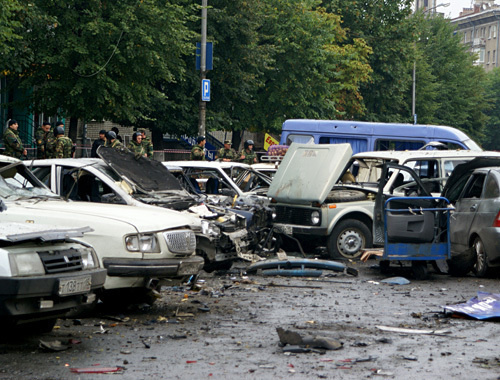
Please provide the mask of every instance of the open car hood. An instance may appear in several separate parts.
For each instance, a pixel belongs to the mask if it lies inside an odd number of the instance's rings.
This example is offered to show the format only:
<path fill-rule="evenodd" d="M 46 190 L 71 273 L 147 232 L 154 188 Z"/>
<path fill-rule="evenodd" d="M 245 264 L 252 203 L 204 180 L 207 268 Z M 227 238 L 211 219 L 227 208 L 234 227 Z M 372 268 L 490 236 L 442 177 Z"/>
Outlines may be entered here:
<path fill-rule="evenodd" d="M 500 157 L 478 157 L 467 162 L 460 164 L 455 167 L 447 181 L 445 186 L 442 192 L 442 196 L 447 198 L 451 201 L 454 201 L 451 199 L 449 199 L 449 190 L 454 188 L 456 183 L 458 183 L 463 176 L 471 173 L 475 169 L 483 167 L 487 167 L 500 166 Z"/>
<path fill-rule="evenodd" d="M 350 144 L 335 144 L 329 145 L 303 144 L 293 143 L 288 150 L 275 175 L 272 181 L 267 195 L 279 202 L 290 203 L 308 204 L 312 202 L 317 202 L 322 203 L 339 179 L 350 159 L 352 155 L 352 149 Z"/>
<path fill-rule="evenodd" d="M 126 149 L 118 149 L 100 146 L 97 152 L 104 162 L 111 167 L 114 172 L 127 182 L 146 193 L 165 191 L 174 191 L 185 192 L 176 178 L 164 167 L 162 163 L 143 157 L 136 157 L 135 154 Z"/>

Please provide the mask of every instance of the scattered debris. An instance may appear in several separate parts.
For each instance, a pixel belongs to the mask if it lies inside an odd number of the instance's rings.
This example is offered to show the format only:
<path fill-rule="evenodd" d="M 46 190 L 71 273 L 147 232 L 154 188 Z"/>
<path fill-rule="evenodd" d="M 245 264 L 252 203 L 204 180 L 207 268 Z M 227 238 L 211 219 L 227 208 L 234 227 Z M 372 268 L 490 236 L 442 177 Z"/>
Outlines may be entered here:
<path fill-rule="evenodd" d="M 342 263 L 334 261 L 316 259 L 294 258 L 290 257 L 285 260 L 273 259 L 264 260 L 250 265 L 247 269 L 247 273 L 256 273 L 264 275 L 297 276 L 317 277 L 321 275 L 323 270 L 328 270 L 356 276 L 358 275 L 358 270 L 354 268 L 348 267 Z"/>
<path fill-rule="evenodd" d="M 70 346 L 62 343 L 61 341 L 57 340 L 51 342 L 40 340 L 39 343 L 39 347 L 45 350 L 58 352 L 66 350 L 70 348 Z"/>
<path fill-rule="evenodd" d="M 403 285 L 410 284 L 410 281 L 407 279 L 403 277 L 392 277 L 380 281 L 381 283 L 385 283 L 393 285 Z"/>
<path fill-rule="evenodd" d="M 379 330 L 393 332 L 404 334 L 415 334 L 434 335 L 445 336 L 451 334 L 451 330 L 431 330 L 417 329 L 413 329 L 394 327 L 386 326 L 382 326 L 378 325 L 380 326 L 376 326 Z"/>
<path fill-rule="evenodd" d="M 310 349 L 310 348 L 314 348 L 330 350 L 337 350 L 343 347 L 343 343 L 333 339 L 325 337 L 317 336 L 303 336 L 296 332 L 288 330 L 279 327 L 275 330 L 277 330 L 281 345 L 284 346 L 283 351 L 286 352 L 298 352 L 296 347 L 301 348 L 305 348 L 309 350 L 309 351 L 298 351 L 301 352 L 310 352 Z"/>
<path fill-rule="evenodd" d="M 486 292 L 478 292 L 477 296 L 472 298 L 467 302 L 454 305 L 443 306 L 445 310 L 464 315 L 480 320 L 492 318 L 500 318 L 500 294 L 494 294 Z"/>
<path fill-rule="evenodd" d="M 77 368 L 70 368 L 70 371 L 74 373 L 109 373 L 118 372 L 123 370 L 126 368 L 118 366 L 114 367 L 107 367 L 93 366 L 95 367 Z"/>

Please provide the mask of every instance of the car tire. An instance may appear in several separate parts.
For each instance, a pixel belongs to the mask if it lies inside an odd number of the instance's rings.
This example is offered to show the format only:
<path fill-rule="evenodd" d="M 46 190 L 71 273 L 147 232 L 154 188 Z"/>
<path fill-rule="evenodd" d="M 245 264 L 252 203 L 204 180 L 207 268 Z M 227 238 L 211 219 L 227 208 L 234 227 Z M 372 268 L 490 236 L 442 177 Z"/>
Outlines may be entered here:
<path fill-rule="evenodd" d="M 413 275 L 416 280 L 424 280 L 428 279 L 429 276 L 427 264 L 427 261 L 423 261 L 415 260 L 413 261 L 412 262 L 412 269 Z"/>
<path fill-rule="evenodd" d="M 361 191 L 357 190 L 348 190 L 344 189 L 342 190 L 334 190 L 329 193 L 325 201 L 326 203 L 339 202 L 350 202 L 366 200 L 367 198 L 365 193 Z"/>
<path fill-rule="evenodd" d="M 353 259 L 357 258 L 361 255 L 364 248 L 372 246 L 372 234 L 369 228 L 361 221 L 354 219 L 346 219 L 337 224 L 330 235 L 327 242 L 327 248 L 329 256 L 334 259 Z"/>
<path fill-rule="evenodd" d="M 476 237 L 473 244 L 473 250 L 475 254 L 475 258 L 476 258 L 473 269 L 474 274 L 478 277 L 484 277 L 488 275 L 489 270 L 487 253 L 486 253 L 483 242 L 480 237 Z"/>

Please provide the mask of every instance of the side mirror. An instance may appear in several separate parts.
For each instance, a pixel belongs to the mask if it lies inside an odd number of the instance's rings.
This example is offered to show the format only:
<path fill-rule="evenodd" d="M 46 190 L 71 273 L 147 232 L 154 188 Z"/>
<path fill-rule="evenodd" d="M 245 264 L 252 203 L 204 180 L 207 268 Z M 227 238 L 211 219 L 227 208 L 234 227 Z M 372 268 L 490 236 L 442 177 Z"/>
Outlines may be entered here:
<path fill-rule="evenodd" d="M 126 205 L 126 202 L 120 197 L 113 193 L 109 193 L 101 196 L 101 201 L 102 203 L 119 204 Z"/>

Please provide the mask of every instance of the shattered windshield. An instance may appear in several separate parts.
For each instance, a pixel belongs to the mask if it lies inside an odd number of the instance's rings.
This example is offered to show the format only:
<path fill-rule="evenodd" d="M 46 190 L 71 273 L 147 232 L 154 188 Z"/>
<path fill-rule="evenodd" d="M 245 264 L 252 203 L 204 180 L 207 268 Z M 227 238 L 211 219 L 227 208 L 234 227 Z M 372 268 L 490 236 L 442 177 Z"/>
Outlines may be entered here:
<path fill-rule="evenodd" d="M 22 163 L 14 165 L 5 165 L 0 171 L 0 197 L 3 199 L 13 200 L 22 199 L 37 199 L 58 198 L 58 196 L 42 185 L 26 168 Z"/>

